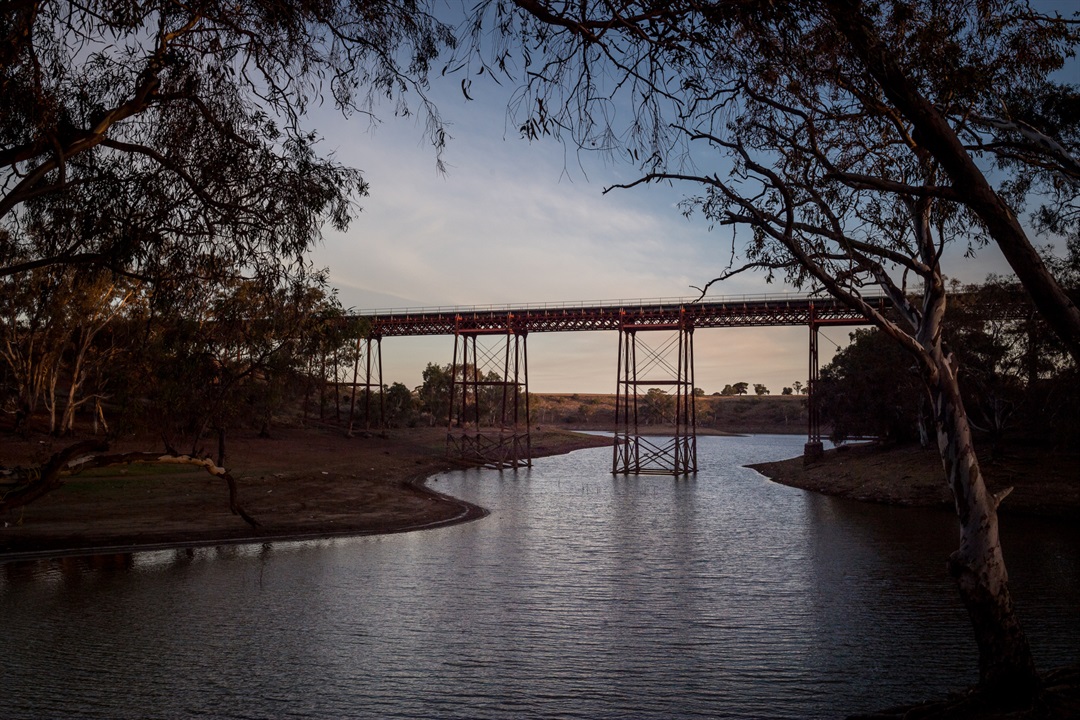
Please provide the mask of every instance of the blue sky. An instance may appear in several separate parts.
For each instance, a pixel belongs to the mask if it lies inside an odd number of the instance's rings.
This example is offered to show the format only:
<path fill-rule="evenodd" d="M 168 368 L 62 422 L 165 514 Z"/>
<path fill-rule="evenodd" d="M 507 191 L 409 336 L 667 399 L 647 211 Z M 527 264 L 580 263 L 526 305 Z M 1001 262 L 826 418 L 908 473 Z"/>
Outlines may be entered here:
<path fill-rule="evenodd" d="M 435 152 L 426 141 L 421 119 L 393 117 L 391 107 L 375 109 L 382 122 L 374 124 L 366 117 L 343 118 L 327 107 L 311 117 L 308 124 L 325 138 L 322 149 L 363 172 L 372 189 L 347 233 L 329 232 L 312 256 L 316 265 L 327 266 L 344 306 L 358 309 L 452 305 L 515 304 L 603 299 L 693 296 L 691 285 L 700 285 L 723 271 L 730 254 L 730 230 L 709 231 L 703 219 L 685 219 L 675 205 L 692 187 L 651 186 L 602 194 L 604 186 L 637 178 L 634 167 L 574 153 L 553 140 L 530 143 L 519 138 L 506 113 L 511 88 L 474 82 L 471 103 L 460 94 L 460 77 L 434 78 L 431 91 L 452 137 L 444 155 L 448 173 L 437 173 Z M 774 393 L 806 376 L 806 328 L 699 331 L 696 337 L 697 385 L 711 393 L 737 381 L 766 384 Z M 614 392 L 617 344 L 615 333 L 534 334 L 529 341 L 530 390 L 541 392 Z M 450 362 L 453 338 L 390 338 L 383 343 L 384 381 L 416 386 L 428 361 Z M 995 248 L 986 248 L 975 258 L 947 262 L 945 271 L 968 282 L 1008 269 Z M 724 282 L 713 294 L 725 296 L 790 292 L 789 288 L 750 274 Z M 822 343 L 824 365 L 836 343 L 846 344 L 848 330 L 832 328 Z"/>

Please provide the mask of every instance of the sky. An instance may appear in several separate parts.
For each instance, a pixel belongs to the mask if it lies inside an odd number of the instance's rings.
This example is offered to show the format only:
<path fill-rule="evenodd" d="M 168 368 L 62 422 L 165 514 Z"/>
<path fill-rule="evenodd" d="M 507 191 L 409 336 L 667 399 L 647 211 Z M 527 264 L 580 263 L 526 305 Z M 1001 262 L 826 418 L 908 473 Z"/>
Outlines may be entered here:
<path fill-rule="evenodd" d="M 393 117 L 392 108 L 377 108 L 378 124 L 365 117 L 344 118 L 329 107 L 312 114 L 308 126 L 324 137 L 321 150 L 362 171 L 371 188 L 347 233 L 328 231 L 311 259 L 326 268 L 344 306 L 357 311 L 424 306 L 511 304 L 696 296 L 694 289 L 721 273 L 730 259 L 731 230 L 710 231 L 703 218 L 684 218 L 676 203 L 695 188 L 653 185 L 603 194 L 605 186 L 637 178 L 634 167 L 591 156 L 583 157 L 553 140 L 531 142 L 521 139 L 506 117 L 510 87 L 474 83 L 470 102 L 461 95 L 459 76 L 433 78 L 431 93 L 452 136 L 443 156 L 448 172 L 437 172 L 435 151 L 426 140 L 421 119 Z M 776 395 L 795 381 L 807 381 L 807 328 L 706 329 L 695 333 L 696 384 L 710 394 L 734 382 L 763 383 Z M 614 393 L 616 381 L 617 333 L 537 333 L 529 337 L 529 385 L 532 392 Z M 383 341 L 384 382 L 418 386 L 426 363 L 449 364 L 453 353 L 453 337 L 389 338 Z M 986 248 L 974 258 L 945 264 L 946 272 L 965 281 L 980 281 L 989 273 L 1009 270 L 995 248 Z M 767 284 L 762 276 L 746 274 L 724 282 L 709 295 L 781 294 L 793 291 L 781 283 Z M 827 363 L 838 345 L 847 345 L 849 328 L 825 328 L 821 343 L 821 364 Z"/>

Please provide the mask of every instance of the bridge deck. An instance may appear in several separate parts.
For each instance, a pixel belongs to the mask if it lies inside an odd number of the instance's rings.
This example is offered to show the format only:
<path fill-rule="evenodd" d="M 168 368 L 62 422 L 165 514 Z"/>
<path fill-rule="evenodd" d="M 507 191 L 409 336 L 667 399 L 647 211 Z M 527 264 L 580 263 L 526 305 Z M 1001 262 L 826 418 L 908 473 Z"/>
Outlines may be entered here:
<path fill-rule="evenodd" d="M 751 296 L 698 301 L 688 298 L 649 300 L 604 301 L 578 304 L 424 308 L 368 311 L 356 314 L 370 323 L 370 335 L 378 337 L 441 335 L 463 331 L 473 333 L 506 333 L 508 328 L 520 333 L 613 330 L 636 327 L 643 329 L 677 328 L 684 322 L 695 328 L 785 326 L 809 325 L 812 311 L 815 324 L 842 325 L 867 324 L 867 318 L 833 298 L 784 295 L 773 296 Z M 886 299 L 875 297 L 866 300 L 881 308 L 889 307 Z"/>

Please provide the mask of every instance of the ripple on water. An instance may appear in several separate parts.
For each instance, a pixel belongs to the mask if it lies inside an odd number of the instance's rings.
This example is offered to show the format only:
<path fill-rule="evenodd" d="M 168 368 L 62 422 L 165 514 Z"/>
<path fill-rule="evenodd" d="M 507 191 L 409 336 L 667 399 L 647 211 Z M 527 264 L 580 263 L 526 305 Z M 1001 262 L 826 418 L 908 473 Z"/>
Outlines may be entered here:
<path fill-rule="evenodd" d="M 5 656 L 0 665 L 6 717 L 463 718 L 829 718 L 943 692 L 973 681 L 975 659 L 966 619 L 944 572 L 944 560 L 956 538 L 955 522 L 944 512 L 874 507 L 825 498 L 770 483 L 741 465 L 799 454 L 802 437 L 700 438 L 700 471 L 694 479 L 610 476 L 610 451 L 602 448 L 539 460 L 531 470 L 517 472 L 467 471 L 440 475 L 439 489 L 493 509 L 490 517 L 467 525 L 386 537 L 140 554 L 117 563 L 47 563 L 7 568 L 0 580 L 0 611 L 5 619 Z M 1008 521 L 1005 530 L 1006 553 L 1027 631 L 1043 664 L 1080 660 L 1080 530 L 1049 523 Z"/>

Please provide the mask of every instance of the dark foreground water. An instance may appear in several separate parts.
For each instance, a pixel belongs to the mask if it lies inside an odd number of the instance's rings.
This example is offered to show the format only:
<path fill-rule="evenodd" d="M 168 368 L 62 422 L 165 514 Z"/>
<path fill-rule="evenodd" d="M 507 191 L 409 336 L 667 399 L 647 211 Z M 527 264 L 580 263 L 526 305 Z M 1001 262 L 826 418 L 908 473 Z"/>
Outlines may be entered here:
<path fill-rule="evenodd" d="M 492 516 L 469 525 L 393 536 L 6 564 L 0 570 L 0 616 L 3 620 L 0 717 L 219 718 L 826 718 L 934 695 L 974 682 L 976 658 L 966 619 L 943 568 L 956 536 L 955 521 L 944 512 L 892 509 L 829 499 L 771 483 L 738 465 L 799 454 L 801 437 L 700 438 L 697 479 L 611 477 L 609 450 L 599 449 L 539 460 L 528 473 L 473 471 L 439 475 L 434 487 L 492 508 Z M 1080 661 L 1080 529 L 1051 522 L 1005 519 L 1005 546 L 1018 606 L 1041 666 Z"/>

